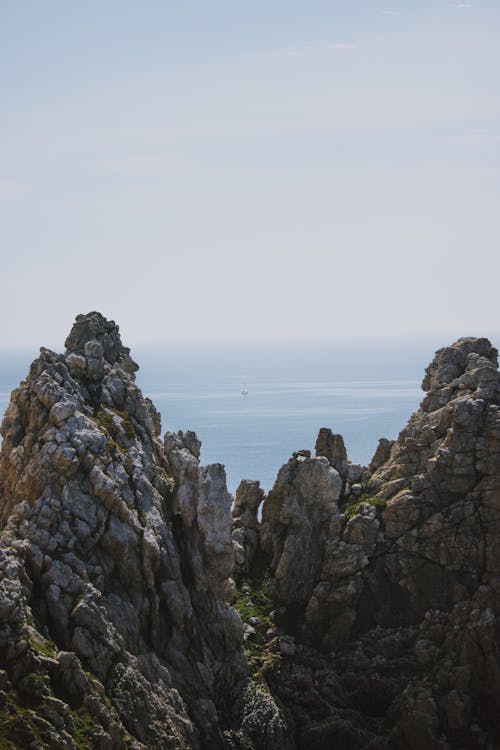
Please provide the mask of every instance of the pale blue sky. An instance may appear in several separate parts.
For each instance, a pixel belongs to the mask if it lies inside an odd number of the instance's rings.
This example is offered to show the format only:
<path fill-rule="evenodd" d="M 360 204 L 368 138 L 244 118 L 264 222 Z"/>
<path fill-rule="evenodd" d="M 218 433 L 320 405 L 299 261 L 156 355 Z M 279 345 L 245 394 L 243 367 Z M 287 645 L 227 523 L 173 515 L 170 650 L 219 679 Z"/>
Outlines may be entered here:
<path fill-rule="evenodd" d="M 75 314 L 97 308 L 120 323 L 126 341 L 299 337 L 444 332 L 479 335 L 499 330 L 499 53 L 500 4 L 496 2 L 373 2 L 279 2 L 59 1 L 29 2 L 0 0 L 0 247 L 2 272 L 0 345 L 61 344 Z"/>

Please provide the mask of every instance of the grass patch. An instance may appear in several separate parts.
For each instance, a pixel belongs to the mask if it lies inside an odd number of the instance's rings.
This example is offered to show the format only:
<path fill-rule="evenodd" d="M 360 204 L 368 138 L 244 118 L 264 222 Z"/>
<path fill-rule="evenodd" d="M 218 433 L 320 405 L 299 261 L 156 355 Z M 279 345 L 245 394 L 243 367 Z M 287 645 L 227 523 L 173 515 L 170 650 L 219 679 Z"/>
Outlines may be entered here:
<path fill-rule="evenodd" d="M 79 750 L 92 750 L 93 746 L 93 737 L 95 733 L 101 729 L 100 725 L 96 724 L 95 720 L 86 707 L 82 706 L 71 713 L 75 727 L 74 736 L 75 741 Z"/>
<path fill-rule="evenodd" d="M 106 694 L 105 688 L 101 680 L 93 673 L 89 671 L 84 671 L 84 673 L 93 689 L 94 689 L 105 702 L 108 706 L 112 707 L 113 705 L 111 699 L 107 693 Z"/>
<path fill-rule="evenodd" d="M 134 427 L 130 419 L 130 413 L 126 410 L 121 411 L 117 409 L 111 409 L 116 415 L 120 417 L 124 431 L 127 436 L 132 439 L 136 436 L 136 432 Z"/>
<path fill-rule="evenodd" d="M 7 695 L 5 706 L 0 711 L 0 750 L 26 750 L 26 748 L 43 747 L 49 747 L 49 741 L 44 730 L 37 724 L 39 706 L 25 705 L 25 701 L 22 695 L 11 689 Z M 93 738 L 102 728 L 83 704 L 71 710 L 74 727 L 73 737 L 78 750 L 93 750 L 94 746 Z M 35 690 L 47 686 L 48 676 L 36 673 L 29 675 L 31 682 L 29 687 Z"/>
<path fill-rule="evenodd" d="M 106 413 L 102 410 L 96 410 L 91 418 L 104 434 L 106 439 L 105 447 L 106 453 L 109 459 L 115 459 L 118 453 L 122 450 L 113 437 L 114 428 L 111 416 Z"/>
<path fill-rule="evenodd" d="M 6 705 L 0 712 L 0 750 L 25 750 L 25 748 L 37 746 L 42 747 L 46 746 L 43 738 L 34 720 L 34 713 L 28 708 L 19 705 L 16 695 L 12 690 L 8 692 Z"/>
<path fill-rule="evenodd" d="M 237 596 L 235 606 L 241 617 L 244 622 L 248 622 L 250 618 L 257 617 L 263 620 L 267 620 L 271 624 L 269 616 L 273 608 L 273 603 L 268 593 L 264 590 L 253 590 L 247 584 L 243 587 L 247 590 L 250 589 L 250 593 L 245 593 L 239 589 Z"/>
<path fill-rule="evenodd" d="M 114 431 L 113 417 L 102 409 L 99 409 L 94 412 L 94 420 L 97 424 L 102 429 L 109 434 L 112 435 Z"/>
<path fill-rule="evenodd" d="M 114 409 L 110 406 L 107 406 L 105 412 L 104 409 L 97 409 L 94 413 L 94 419 L 98 425 L 111 435 L 114 435 L 116 428 L 113 422 L 113 415 L 119 417 L 125 435 L 130 438 L 134 438 L 136 435 L 134 426 L 130 420 L 130 415 L 127 410 Z M 109 412 L 113 412 L 110 415 Z"/>
<path fill-rule="evenodd" d="M 131 421 L 129 412 L 125 410 L 122 411 L 111 407 L 106 407 L 106 410 L 102 409 L 96 409 L 92 418 L 97 425 L 106 435 L 106 448 L 108 453 L 112 453 L 118 451 L 123 451 L 116 441 L 117 433 L 117 428 L 113 420 L 115 414 L 120 420 L 122 429 L 128 438 L 132 439 L 136 437 L 136 431 Z"/>
<path fill-rule="evenodd" d="M 244 624 L 248 625 L 253 628 L 255 632 L 245 642 L 244 646 L 250 665 L 253 677 L 257 679 L 263 679 L 264 675 L 280 657 L 273 649 L 277 646 L 271 614 L 274 608 L 274 604 L 268 591 L 268 583 L 265 579 L 258 588 L 254 586 L 248 581 L 242 582 L 237 592 L 236 599 L 234 606 L 238 612 Z M 271 638 L 267 632 L 273 630 Z M 258 621 L 250 622 L 255 617 Z"/>
<path fill-rule="evenodd" d="M 366 503 L 370 505 L 382 508 L 386 506 L 386 500 L 382 498 L 363 494 L 356 501 L 349 504 L 342 509 L 342 512 L 350 519 L 359 514 L 359 509 L 362 503 Z"/>
<path fill-rule="evenodd" d="M 280 661 L 281 658 L 279 653 L 275 650 L 271 650 L 275 643 L 275 638 L 268 646 L 268 648 L 260 655 L 259 664 L 253 674 L 253 678 L 258 681 L 264 681 L 267 673 L 273 669 Z"/>
<path fill-rule="evenodd" d="M 30 635 L 29 641 L 30 647 L 32 651 L 39 655 L 51 658 L 55 658 L 58 651 L 56 644 L 51 640 L 46 638 L 42 639 L 35 638 Z"/>

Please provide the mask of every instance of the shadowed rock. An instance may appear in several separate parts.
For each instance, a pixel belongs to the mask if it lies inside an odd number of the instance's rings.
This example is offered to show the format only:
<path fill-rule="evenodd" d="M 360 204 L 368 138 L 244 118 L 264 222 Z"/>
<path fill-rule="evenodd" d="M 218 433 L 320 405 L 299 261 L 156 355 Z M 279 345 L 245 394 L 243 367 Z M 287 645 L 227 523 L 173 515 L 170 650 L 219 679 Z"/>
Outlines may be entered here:
<path fill-rule="evenodd" d="M 242 480 L 236 491 L 235 500 L 232 513 L 233 519 L 233 539 L 235 550 L 237 570 L 242 574 L 248 573 L 252 562 L 259 546 L 259 533 L 258 510 L 265 496 L 258 481 Z"/>
<path fill-rule="evenodd" d="M 390 453 L 395 441 L 384 438 L 380 438 L 377 448 L 368 467 L 368 473 L 372 474 L 383 464 L 389 459 Z"/>
<path fill-rule="evenodd" d="M 294 603 L 294 586 L 306 601 L 293 628 L 303 642 L 302 656 L 289 659 L 274 682 L 275 694 L 295 713 L 303 710 L 298 688 L 315 692 L 314 708 L 302 713 L 299 747 L 326 747 L 329 741 L 360 748 L 490 748 L 500 744 L 498 722 L 500 683 L 498 637 L 500 562 L 500 385 L 496 351 L 486 339 L 467 338 L 439 351 L 425 373 L 424 386 L 428 391 L 421 406 L 393 444 L 380 441 L 363 494 L 355 501 L 345 495 L 326 508 L 321 520 L 322 532 L 311 530 L 318 494 L 311 485 L 297 493 L 295 467 L 284 466 L 265 505 L 261 535 L 274 555 L 272 587 L 286 607 Z M 317 448 L 341 469 L 346 459 L 340 437 L 321 429 Z M 357 721 L 345 720 L 345 705 L 355 712 Z M 296 679 L 299 661 L 302 677 Z M 324 654 L 333 650 L 330 660 Z"/>

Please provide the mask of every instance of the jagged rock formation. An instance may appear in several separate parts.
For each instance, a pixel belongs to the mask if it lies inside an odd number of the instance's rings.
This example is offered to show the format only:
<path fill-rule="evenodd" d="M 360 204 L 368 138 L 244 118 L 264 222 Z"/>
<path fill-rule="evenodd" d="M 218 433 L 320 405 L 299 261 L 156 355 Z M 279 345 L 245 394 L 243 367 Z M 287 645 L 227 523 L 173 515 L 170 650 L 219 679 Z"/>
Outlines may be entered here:
<path fill-rule="evenodd" d="M 280 604 L 296 608 L 307 602 L 312 593 L 312 588 L 320 573 L 324 546 L 331 532 L 330 522 L 338 516 L 338 503 L 342 488 L 342 481 L 339 474 L 324 457 L 310 457 L 298 455 L 292 457 L 280 471 L 274 486 L 264 504 L 260 534 L 262 549 L 270 555 L 273 574 L 272 585 L 273 594 Z"/>
<path fill-rule="evenodd" d="M 325 428 L 319 431 L 315 456 L 298 450 L 281 470 L 267 498 L 257 482 L 241 482 L 232 513 L 222 465 L 199 466 L 200 444 L 194 432 L 167 433 L 161 443 L 159 414 L 133 383 L 136 366 L 120 339 L 117 326 L 96 313 L 78 317 L 61 355 L 42 349 L 27 378 L 13 394 L 3 422 L 0 465 L 0 746 L 8 748 L 149 748 L 255 750 L 329 750 L 334 747 L 362 750 L 493 750 L 500 747 L 499 593 L 500 443 L 500 384 L 496 352 L 486 339 L 462 339 L 438 353 L 426 372 L 424 401 L 395 442 L 382 439 L 368 468 L 350 464 L 342 437 Z"/>
<path fill-rule="evenodd" d="M 232 536 L 236 558 L 236 570 L 243 575 L 248 574 L 251 562 L 255 557 L 259 544 L 259 532 L 258 509 L 264 498 L 265 494 L 258 481 L 242 480 L 236 492 L 234 504 L 232 512 L 233 524 Z"/>
<path fill-rule="evenodd" d="M 297 730 L 300 747 L 328 747 L 328 741 L 342 741 L 346 747 L 437 748 L 492 748 L 500 746 L 500 676 L 498 652 L 500 477 L 500 383 L 496 351 L 486 339 L 463 339 L 438 353 L 427 370 L 423 386 L 428 391 L 421 406 L 394 444 L 382 443 L 371 466 L 376 469 L 357 500 L 328 493 L 339 507 L 324 505 L 323 534 L 315 537 L 314 553 L 298 542 L 293 513 L 282 517 L 283 497 L 296 496 L 296 480 L 289 463 L 282 471 L 264 506 L 261 534 L 264 546 L 272 539 L 274 551 L 294 545 L 296 557 L 275 553 L 271 560 L 272 590 L 285 608 L 294 606 L 292 581 L 297 581 L 302 607 L 293 609 L 294 629 L 304 644 L 303 651 L 280 670 L 279 678 L 273 678 L 273 690 L 295 716 L 301 716 Z M 346 462 L 341 440 L 322 429 L 316 447 L 340 467 Z M 301 489 L 301 513 L 306 519 L 316 518 L 320 494 L 314 482 Z M 314 693 L 314 711 L 300 696 L 301 685 Z M 288 587 L 281 584 L 285 565 Z M 283 520 L 279 527 L 274 520 L 280 513 Z"/>
<path fill-rule="evenodd" d="M 380 438 L 377 448 L 368 467 L 368 475 L 372 474 L 389 459 L 390 453 L 395 441 L 384 438 Z"/>
<path fill-rule="evenodd" d="M 197 441 L 191 434 L 166 437 L 166 451 L 159 440 L 159 414 L 133 383 L 136 366 L 121 343 L 117 327 L 97 313 L 79 317 L 67 340 L 64 356 L 42 349 L 27 378 L 13 394 L 2 425 L 3 442 L 0 457 L 1 518 L 3 522 L 0 587 L 1 735 L 19 747 L 188 748 L 225 746 L 221 727 L 232 719 L 232 697 L 247 673 L 239 617 L 222 599 L 233 562 L 229 498 L 222 466 L 197 468 Z"/>

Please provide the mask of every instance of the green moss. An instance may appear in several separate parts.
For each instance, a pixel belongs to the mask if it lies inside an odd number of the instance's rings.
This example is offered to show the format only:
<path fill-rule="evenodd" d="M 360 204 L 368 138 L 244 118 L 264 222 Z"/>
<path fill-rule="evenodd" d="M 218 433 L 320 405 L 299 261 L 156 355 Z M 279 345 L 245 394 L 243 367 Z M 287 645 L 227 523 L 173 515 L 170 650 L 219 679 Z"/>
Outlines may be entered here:
<path fill-rule="evenodd" d="M 40 737 L 31 719 L 27 717 L 22 716 L 17 713 L 11 714 L 2 711 L 0 714 L 0 750 L 23 750 L 27 747 L 32 747 L 35 742 L 40 743 Z"/>
<path fill-rule="evenodd" d="M 271 615 L 274 605 L 268 591 L 267 580 L 262 583 L 260 588 L 253 587 L 248 581 L 243 582 L 236 596 L 235 607 L 244 623 L 249 625 L 255 630 L 255 634 L 245 642 L 245 649 L 254 675 L 266 672 L 276 656 L 269 650 L 271 642 L 268 635 L 268 631 L 274 629 Z M 250 623 L 251 618 L 259 618 L 257 623 Z"/>
<path fill-rule="evenodd" d="M 342 512 L 350 519 L 359 513 L 359 509 L 362 503 L 367 503 L 374 506 L 379 507 L 385 507 L 386 503 L 386 500 L 382 498 L 363 494 L 356 501 L 349 504 L 342 509 Z"/>
<path fill-rule="evenodd" d="M 107 414 L 101 410 L 97 410 L 91 418 L 104 434 L 106 438 L 105 450 L 108 458 L 113 459 L 115 458 L 116 454 L 120 449 L 115 440 L 113 439 L 112 434 L 113 429 L 112 418 Z"/>
<path fill-rule="evenodd" d="M 17 749 L 24 750 L 28 747 L 32 747 L 36 745 L 43 747 L 45 745 L 39 729 L 36 724 L 34 718 L 36 714 L 29 708 L 20 705 L 15 692 L 11 690 L 7 695 L 7 700 L 4 709 L 0 711 L 0 750 L 8 750 Z"/>
<path fill-rule="evenodd" d="M 114 430 L 113 421 L 113 417 L 101 409 L 94 411 L 94 421 L 104 430 L 110 434 L 112 434 Z"/>
<path fill-rule="evenodd" d="M 139 510 L 138 513 L 138 518 L 141 525 L 141 526 L 145 527 L 146 525 L 147 514 L 146 513 L 144 510 Z"/>
<path fill-rule="evenodd" d="M 101 729 L 86 707 L 82 706 L 72 712 L 72 716 L 75 728 L 74 733 L 74 738 L 79 750 L 91 750 L 93 747 L 93 737 L 95 733 Z"/>
<path fill-rule="evenodd" d="M 35 623 L 32 615 L 29 611 L 25 609 L 25 614 L 27 626 L 28 625 L 32 627 L 35 627 Z"/>
<path fill-rule="evenodd" d="M 121 425 L 127 437 L 132 439 L 137 436 L 128 411 L 121 411 L 110 407 L 106 407 L 106 411 L 103 409 L 96 409 L 92 418 L 95 423 L 106 436 L 106 452 L 110 458 L 115 459 L 118 453 L 123 453 L 122 447 L 116 442 L 117 432 L 117 428 L 113 421 L 113 415 L 118 416 L 121 421 Z"/>
<path fill-rule="evenodd" d="M 26 696 L 13 690 L 9 690 L 5 705 L 0 712 L 0 750 L 24 750 L 29 747 L 48 747 L 47 739 L 37 723 L 38 718 L 37 709 L 32 702 L 26 703 Z M 81 750 L 90 750 L 94 747 L 93 736 L 103 728 L 96 721 L 85 706 L 73 707 L 71 714 L 74 725 L 74 738 L 76 746 Z M 32 672 L 28 677 L 30 682 L 24 686 L 36 694 L 41 689 L 48 687 L 49 679 L 47 675 Z M 98 681 L 94 675 L 88 675 L 94 681 Z"/>
<path fill-rule="evenodd" d="M 56 644 L 52 640 L 48 639 L 42 639 L 40 635 L 39 638 L 35 638 L 31 635 L 29 640 L 31 649 L 37 654 L 47 657 L 54 658 L 58 651 Z"/>
<path fill-rule="evenodd" d="M 252 590 L 248 584 L 244 585 L 250 589 L 250 593 L 243 593 L 241 590 L 237 592 L 237 596 L 235 606 L 241 617 L 244 622 L 248 622 L 250 618 L 254 617 L 269 620 L 269 616 L 273 608 L 273 603 L 269 595 L 265 589 L 257 590 Z"/>
<path fill-rule="evenodd" d="M 137 435 L 134 427 L 130 419 L 130 413 L 126 410 L 120 410 L 109 407 L 110 412 L 111 411 L 121 419 L 122 426 L 126 434 L 129 438 L 133 438 Z"/>
<path fill-rule="evenodd" d="M 122 427 L 128 438 L 135 438 L 135 428 L 131 421 L 129 412 L 125 409 L 122 411 L 119 409 L 114 409 L 110 405 L 105 408 L 120 418 Z M 103 421 L 111 426 L 107 428 L 110 433 L 113 429 L 113 417 L 105 413 L 101 409 L 99 413 L 104 415 L 105 419 Z"/>
<path fill-rule="evenodd" d="M 266 674 L 274 668 L 279 663 L 281 658 L 279 652 L 268 649 L 262 653 L 259 661 L 259 665 L 252 675 L 254 679 L 258 681 L 265 680 Z"/>
<path fill-rule="evenodd" d="M 87 670 L 84 670 L 84 674 L 92 687 L 105 702 L 108 706 L 112 707 L 113 705 L 111 700 L 107 693 L 106 694 L 105 688 L 101 680 L 93 673 Z"/>
<path fill-rule="evenodd" d="M 50 679 L 48 675 L 36 672 L 32 672 L 26 676 L 23 681 L 23 690 L 28 692 L 30 694 L 37 696 L 49 689 Z"/>

